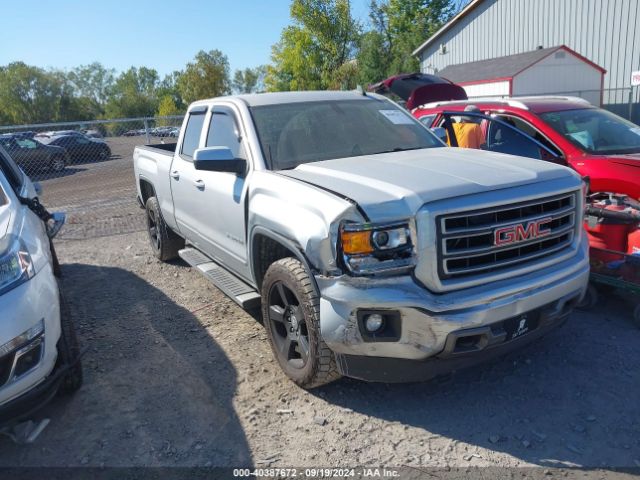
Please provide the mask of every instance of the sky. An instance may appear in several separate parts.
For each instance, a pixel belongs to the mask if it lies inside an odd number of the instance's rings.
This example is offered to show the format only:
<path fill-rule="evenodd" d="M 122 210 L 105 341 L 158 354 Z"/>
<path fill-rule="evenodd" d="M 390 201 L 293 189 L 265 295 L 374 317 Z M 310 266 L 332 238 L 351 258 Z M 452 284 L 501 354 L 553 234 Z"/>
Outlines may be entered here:
<path fill-rule="evenodd" d="M 0 66 L 17 61 L 44 68 L 67 69 L 97 61 L 120 72 L 132 66 L 144 66 L 156 69 L 162 77 L 175 70 L 181 70 L 201 50 L 219 49 L 229 57 L 232 75 L 234 70 L 269 63 L 271 46 L 278 41 L 282 29 L 290 23 L 289 8 L 291 0 L 111 0 L 105 1 L 53 0 L 0 0 L 4 20 L 0 29 Z M 367 19 L 369 0 L 351 0 L 353 15 L 364 23 Z"/>

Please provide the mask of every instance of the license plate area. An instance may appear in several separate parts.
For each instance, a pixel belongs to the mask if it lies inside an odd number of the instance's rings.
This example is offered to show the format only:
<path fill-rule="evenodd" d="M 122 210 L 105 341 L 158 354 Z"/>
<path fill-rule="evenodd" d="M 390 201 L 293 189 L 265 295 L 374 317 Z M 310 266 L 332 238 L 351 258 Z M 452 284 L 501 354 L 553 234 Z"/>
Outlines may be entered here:
<path fill-rule="evenodd" d="M 512 318 L 505 320 L 502 325 L 503 328 L 506 333 L 505 341 L 509 341 L 520 337 L 534 330 L 538 327 L 540 317 L 540 313 L 537 309 L 536 311 L 528 312 Z"/>

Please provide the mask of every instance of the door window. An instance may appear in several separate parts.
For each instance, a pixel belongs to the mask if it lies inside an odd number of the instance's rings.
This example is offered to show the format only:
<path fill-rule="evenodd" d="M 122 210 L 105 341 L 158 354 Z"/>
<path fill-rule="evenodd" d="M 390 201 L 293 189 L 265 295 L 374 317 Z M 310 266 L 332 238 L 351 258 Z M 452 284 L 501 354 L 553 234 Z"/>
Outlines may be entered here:
<path fill-rule="evenodd" d="M 190 114 L 185 131 L 183 141 L 181 153 L 182 155 L 191 159 L 195 151 L 199 146 L 200 137 L 204 123 L 205 112 L 198 112 Z"/>
<path fill-rule="evenodd" d="M 235 158 L 245 158 L 241 146 L 241 141 L 236 124 L 232 115 L 224 112 L 214 111 L 212 115 L 206 142 L 206 147 L 221 146 L 229 148 L 233 154 Z"/>
<path fill-rule="evenodd" d="M 465 143 L 471 135 L 461 136 L 459 132 L 463 132 L 466 124 L 473 124 L 482 131 L 483 138 L 479 135 L 476 143 L 480 143 L 479 149 L 537 159 L 551 160 L 557 160 L 558 155 L 541 142 L 519 129 L 512 118 L 504 116 L 500 117 L 468 112 L 462 114 L 458 112 L 444 112 L 442 125 L 446 128 L 451 146 L 458 146 Z M 465 119 L 459 117 L 470 117 Z"/>
<path fill-rule="evenodd" d="M 509 123 L 541 143 L 547 147 L 555 153 L 555 157 L 545 151 L 542 152 L 543 159 L 552 161 L 557 158 L 562 156 L 562 154 L 557 147 L 548 140 L 542 133 L 527 122 L 519 118 L 508 115 L 499 115 L 495 117 Z"/>
<path fill-rule="evenodd" d="M 419 117 L 419 121 L 428 127 L 431 127 L 434 120 L 436 116 L 435 114 L 430 114 L 432 115 L 426 115 Z"/>

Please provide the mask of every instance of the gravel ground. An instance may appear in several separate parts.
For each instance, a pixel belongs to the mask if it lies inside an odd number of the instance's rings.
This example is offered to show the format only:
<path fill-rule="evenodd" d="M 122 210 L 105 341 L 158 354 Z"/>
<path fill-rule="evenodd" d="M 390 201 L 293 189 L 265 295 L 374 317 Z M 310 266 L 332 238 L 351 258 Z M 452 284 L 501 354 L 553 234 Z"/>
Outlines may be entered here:
<path fill-rule="evenodd" d="M 75 396 L 58 398 L 38 415 L 52 420 L 33 446 L 19 446 L 0 438 L 0 466 L 242 466 L 334 466 L 377 465 L 423 467 L 506 466 L 582 466 L 608 468 L 640 466 L 640 333 L 627 318 L 629 304 L 613 298 L 591 313 L 576 312 L 566 325 L 524 351 L 487 365 L 461 372 L 449 380 L 407 385 L 370 384 L 346 379 L 307 393 L 286 379 L 273 359 L 261 324 L 183 263 L 162 264 L 151 257 L 145 233 L 141 232 L 77 241 L 58 241 L 58 253 L 63 263 L 64 285 L 83 345 L 89 348 L 84 358 L 85 384 Z"/>

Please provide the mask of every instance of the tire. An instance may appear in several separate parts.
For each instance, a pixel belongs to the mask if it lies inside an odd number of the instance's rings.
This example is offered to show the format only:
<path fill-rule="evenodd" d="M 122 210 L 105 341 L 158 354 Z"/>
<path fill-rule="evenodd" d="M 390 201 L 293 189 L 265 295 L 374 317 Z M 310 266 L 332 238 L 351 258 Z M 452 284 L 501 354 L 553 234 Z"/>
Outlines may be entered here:
<path fill-rule="evenodd" d="M 61 288 L 60 289 L 60 297 L 61 335 L 57 345 L 59 361 L 61 365 L 66 365 L 73 364 L 64 377 L 58 391 L 59 394 L 66 395 L 76 392 L 81 386 L 83 382 L 83 372 L 80 357 L 81 352 L 77 338 L 75 327 L 70 312 L 69 308 Z"/>
<path fill-rule="evenodd" d="M 319 297 L 306 270 L 299 260 L 289 257 L 274 262 L 266 272 L 262 286 L 262 318 L 272 350 L 281 368 L 288 377 L 302 388 L 311 389 L 331 382 L 340 378 L 333 353 L 327 346 L 321 337 L 319 319 Z"/>
<path fill-rule="evenodd" d="M 147 215 L 147 230 L 154 255 L 160 260 L 165 262 L 174 259 L 178 257 L 178 251 L 185 247 L 184 239 L 176 234 L 166 225 L 161 214 L 158 200 L 154 197 L 150 197 L 145 204 Z"/>
<path fill-rule="evenodd" d="M 108 148 L 103 148 L 99 151 L 98 156 L 99 160 L 103 161 L 108 159 L 111 155 L 111 152 L 109 148 L 107 147 Z"/>
<path fill-rule="evenodd" d="M 52 172 L 61 172 L 66 168 L 66 164 L 64 156 L 60 155 L 54 155 L 51 159 L 49 166 L 49 170 Z"/>
<path fill-rule="evenodd" d="M 599 298 L 598 290 L 596 288 L 592 283 L 589 283 L 587 290 L 584 297 L 576 306 L 578 309 L 587 311 L 593 309 L 597 305 Z"/>
<path fill-rule="evenodd" d="M 633 313 L 633 319 L 634 325 L 638 328 L 640 328 L 640 304 L 636 306 Z"/>
<path fill-rule="evenodd" d="M 62 275 L 62 271 L 57 254 L 52 239 L 49 239 L 50 247 L 52 258 L 53 273 L 56 278 L 60 278 Z"/>

